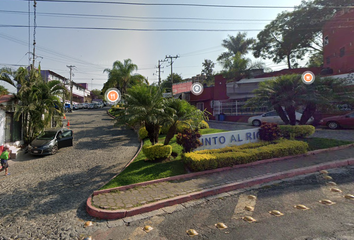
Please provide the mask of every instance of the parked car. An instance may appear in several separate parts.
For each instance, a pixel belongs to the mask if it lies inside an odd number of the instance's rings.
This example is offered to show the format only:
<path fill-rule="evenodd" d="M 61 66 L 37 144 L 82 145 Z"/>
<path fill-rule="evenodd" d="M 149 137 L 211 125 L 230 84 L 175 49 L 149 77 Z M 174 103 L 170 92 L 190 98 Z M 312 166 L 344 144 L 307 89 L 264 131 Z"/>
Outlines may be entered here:
<path fill-rule="evenodd" d="M 280 117 L 275 110 L 262 114 L 262 115 L 250 117 L 248 120 L 248 124 L 255 126 L 260 126 L 262 122 L 267 122 L 280 124 L 284 124 L 283 120 Z M 302 114 L 298 112 L 295 112 L 297 122 L 301 122 L 300 121 Z M 314 120 L 314 118 L 312 117 L 308 120 L 307 124 L 311 124 Z"/>
<path fill-rule="evenodd" d="M 73 104 L 73 110 L 78 110 L 79 109 L 79 105 L 77 104 Z"/>
<path fill-rule="evenodd" d="M 72 112 L 72 105 L 71 107 L 70 103 L 65 103 L 64 108 L 65 112 Z"/>
<path fill-rule="evenodd" d="M 91 104 L 88 104 L 88 109 L 94 109 L 95 107 L 93 103 L 89 103 Z"/>
<path fill-rule="evenodd" d="M 354 128 L 354 112 L 353 112 L 343 115 L 329 117 L 321 119 L 319 123 L 323 126 L 326 126 L 331 129 L 344 128 Z"/>
<path fill-rule="evenodd" d="M 52 154 L 52 155 L 56 154 L 59 149 L 64 147 L 73 146 L 73 131 L 66 128 L 52 128 L 42 132 L 39 136 L 28 145 L 28 152 L 32 155 L 48 155 Z"/>
<path fill-rule="evenodd" d="M 87 103 L 83 103 L 83 107 L 84 109 L 88 109 L 88 105 L 90 104 Z"/>

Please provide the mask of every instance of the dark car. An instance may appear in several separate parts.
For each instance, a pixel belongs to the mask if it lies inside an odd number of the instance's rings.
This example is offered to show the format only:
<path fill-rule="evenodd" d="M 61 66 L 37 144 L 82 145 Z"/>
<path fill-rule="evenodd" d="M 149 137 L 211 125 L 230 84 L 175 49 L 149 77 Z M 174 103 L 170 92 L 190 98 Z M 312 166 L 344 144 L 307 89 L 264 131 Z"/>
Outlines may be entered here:
<path fill-rule="evenodd" d="M 46 130 L 43 132 L 34 140 L 28 145 L 28 150 L 30 154 L 35 155 L 44 155 L 55 154 L 59 149 L 64 147 L 73 146 L 73 131 L 65 128 L 53 128 Z"/>
<path fill-rule="evenodd" d="M 354 128 L 354 112 L 350 112 L 352 113 L 344 114 L 346 115 L 335 116 L 324 118 L 319 122 L 321 126 L 326 126 L 331 129 L 344 128 Z"/>

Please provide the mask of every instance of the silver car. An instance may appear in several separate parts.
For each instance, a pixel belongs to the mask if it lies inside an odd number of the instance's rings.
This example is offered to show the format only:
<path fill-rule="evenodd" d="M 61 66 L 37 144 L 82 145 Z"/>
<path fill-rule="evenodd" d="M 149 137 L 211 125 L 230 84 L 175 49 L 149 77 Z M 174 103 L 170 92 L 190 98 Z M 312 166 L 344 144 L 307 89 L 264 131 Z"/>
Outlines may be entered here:
<path fill-rule="evenodd" d="M 262 122 L 267 122 L 271 123 L 284 124 L 283 120 L 280 117 L 275 110 L 262 114 L 262 115 L 250 117 L 248 120 L 248 124 L 255 126 L 260 126 Z M 302 114 L 298 112 L 295 112 L 296 118 L 296 122 L 299 123 L 301 118 Z M 311 124 L 313 122 L 314 118 L 312 117 L 308 120 L 307 124 Z"/>

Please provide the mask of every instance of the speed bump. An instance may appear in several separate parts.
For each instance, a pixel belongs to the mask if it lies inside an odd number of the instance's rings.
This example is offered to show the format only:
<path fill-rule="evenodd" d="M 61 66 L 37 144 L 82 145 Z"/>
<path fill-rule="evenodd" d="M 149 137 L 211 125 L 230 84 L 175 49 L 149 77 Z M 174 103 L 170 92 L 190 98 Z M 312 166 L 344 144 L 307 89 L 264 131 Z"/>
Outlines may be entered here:
<path fill-rule="evenodd" d="M 311 209 L 306 206 L 301 204 L 300 204 L 296 205 L 293 207 L 300 210 L 308 210 Z"/>
<path fill-rule="evenodd" d="M 276 210 L 269 211 L 270 214 L 278 217 L 281 216 L 285 215 L 284 214 L 277 210 Z"/>

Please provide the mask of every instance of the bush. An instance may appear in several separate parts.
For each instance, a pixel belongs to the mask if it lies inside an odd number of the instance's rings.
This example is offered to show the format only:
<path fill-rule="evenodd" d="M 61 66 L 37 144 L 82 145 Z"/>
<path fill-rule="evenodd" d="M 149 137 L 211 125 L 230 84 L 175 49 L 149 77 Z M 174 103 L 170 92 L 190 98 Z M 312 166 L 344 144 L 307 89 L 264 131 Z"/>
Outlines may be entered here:
<path fill-rule="evenodd" d="M 141 127 L 143 128 L 140 128 L 138 134 L 140 139 L 142 140 L 148 137 L 148 133 L 145 127 Z"/>
<path fill-rule="evenodd" d="M 295 138 L 303 138 L 311 136 L 315 131 L 315 127 L 311 125 L 294 125 L 296 126 L 288 125 L 281 125 L 283 126 L 279 126 L 280 132 L 283 137 L 292 139 Z"/>
<path fill-rule="evenodd" d="M 187 121 L 187 123 L 185 122 L 178 121 L 177 124 L 176 133 L 182 133 L 185 131 L 183 130 L 191 129 L 191 126 L 189 125 L 190 123 L 190 121 Z"/>
<path fill-rule="evenodd" d="M 204 150 L 184 154 L 184 161 L 188 168 L 194 171 L 200 171 L 218 168 L 223 167 L 228 167 L 239 164 L 244 164 L 260 160 L 265 159 L 294 155 L 306 153 L 308 148 L 308 144 L 304 142 L 300 141 L 282 139 L 272 143 L 270 142 L 253 143 L 247 144 L 241 146 L 229 147 L 221 149 L 216 149 L 219 151 L 215 151 L 207 150 L 211 152 L 209 154 Z M 241 147 L 246 145 L 246 147 Z M 253 146 L 254 144 L 257 148 Z"/>
<path fill-rule="evenodd" d="M 202 120 L 199 125 L 199 129 L 208 129 L 209 127 L 209 125 L 206 121 Z"/>
<path fill-rule="evenodd" d="M 170 127 L 171 126 L 161 126 L 160 130 L 160 134 L 166 135 Z"/>
<path fill-rule="evenodd" d="M 147 158 L 147 159 L 152 161 L 156 160 L 165 159 L 169 157 L 171 155 L 172 151 L 172 146 L 170 145 L 154 144 L 156 145 L 144 145 L 142 149 L 144 154 Z"/>
<path fill-rule="evenodd" d="M 185 129 L 182 133 L 178 133 L 176 137 L 177 143 L 183 147 L 183 152 L 190 152 L 203 144 L 201 142 L 199 139 L 201 136 L 197 131 L 190 129 Z"/>
<path fill-rule="evenodd" d="M 277 124 L 275 123 L 269 123 L 265 122 L 261 124 L 259 132 L 260 134 L 260 139 L 264 141 L 272 141 L 276 140 L 280 138 L 280 130 Z"/>

